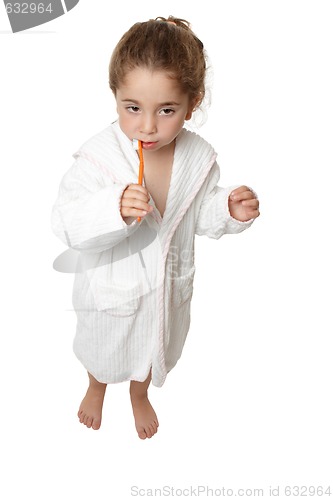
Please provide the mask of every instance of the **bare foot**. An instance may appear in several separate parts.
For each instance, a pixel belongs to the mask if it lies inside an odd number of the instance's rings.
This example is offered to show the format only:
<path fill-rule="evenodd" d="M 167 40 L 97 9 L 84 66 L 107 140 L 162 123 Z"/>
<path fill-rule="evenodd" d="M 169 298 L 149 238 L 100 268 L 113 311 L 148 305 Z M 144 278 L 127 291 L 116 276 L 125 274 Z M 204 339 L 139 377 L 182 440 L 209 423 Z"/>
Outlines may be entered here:
<path fill-rule="evenodd" d="M 97 431 L 100 428 L 102 419 L 102 410 L 106 388 L 106 384 L 100 383 L 96 380 L 89 374 L 90 382 L 87 392 L 84 398 L 81 403 L 78 413 L 78 417 L 81 423 L 85 424 L 88 428 L 92 428 Z"/>
<path fill-rule="evenodd" d="M 159 424 L 157 417 L 155 412 L 153 408 L 148 399 L 147 395 L 141 395 L 139 396 L 131 394 L 131 399 L 136 429 L 141 440 L 142 439 L 150 438 L 157 432 Z"/>

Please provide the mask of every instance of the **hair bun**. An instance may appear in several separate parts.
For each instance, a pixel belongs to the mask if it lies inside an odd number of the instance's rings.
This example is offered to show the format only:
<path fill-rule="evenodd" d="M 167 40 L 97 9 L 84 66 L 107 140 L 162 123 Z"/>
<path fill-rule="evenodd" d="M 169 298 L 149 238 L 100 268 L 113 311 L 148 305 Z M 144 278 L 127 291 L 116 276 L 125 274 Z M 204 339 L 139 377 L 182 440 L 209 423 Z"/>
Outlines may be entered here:
<path fill-rule="evenodd" d="M 176 18 L 173 16 L 169 16 L 167 19 L 163 17 L 158 17 L 154 20 L 159 21 L 161 21 L 166 22 L 170 24 L 172 24 L 187 30 L 191 32 L 190 23 L 184 19 Z"/>
<path fill-rule="evenodd" d="M 156 21 L 160 21 L 175 25 L 178 27 L 182 28 L 192 33 L 193 36 L 197 42 L 201 50 L 203 50 L 204 46 L 200 39 L 193 33 L 190 23 L 184 19 L 176 18 L 173 16 L 169 16 L 167 19 L 163 17 L 158 17 L 154 20 Z"/>

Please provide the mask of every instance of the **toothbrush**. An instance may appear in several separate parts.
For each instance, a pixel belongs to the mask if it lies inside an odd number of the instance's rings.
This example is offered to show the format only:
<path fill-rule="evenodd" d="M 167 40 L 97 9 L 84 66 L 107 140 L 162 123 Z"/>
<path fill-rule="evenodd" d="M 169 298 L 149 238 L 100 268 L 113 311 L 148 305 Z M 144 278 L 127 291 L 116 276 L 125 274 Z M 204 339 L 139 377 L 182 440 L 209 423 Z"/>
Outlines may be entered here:
<path fill-rule="evenodd" d="M 139 168 L 138 180 L 138 184 L 142 185 L 143 181 L 144 163 L 142 147 L 142 141 L 133 138 L 132 142 L 133 146 L 136 151 L 138 151 L 140 161 Z M 141 250 L 140 248 L 138 252 L 141 264 L 141 265 L 143 269 L 149 289 L 150 293 L 152 291 L 152 287 L 149 279 L 146 266 L 143 257 Z M 138 217 L 137 220 L 139 222 L 141 221 L 141 217 Z"/>
<path fill-rule="evenodd" d="M 137 151 L 138 151 L 140 162 L 139 167 L 138 184 L 142 185 L 143 181 L 144 161 L 143 156 L 142 145 L 142 141 L 135 139 L 132 140 L 132 141 L 134 149 Z M 138 217 L 137 220 L 139 222 L 141 221 L 141 217 Z"/>

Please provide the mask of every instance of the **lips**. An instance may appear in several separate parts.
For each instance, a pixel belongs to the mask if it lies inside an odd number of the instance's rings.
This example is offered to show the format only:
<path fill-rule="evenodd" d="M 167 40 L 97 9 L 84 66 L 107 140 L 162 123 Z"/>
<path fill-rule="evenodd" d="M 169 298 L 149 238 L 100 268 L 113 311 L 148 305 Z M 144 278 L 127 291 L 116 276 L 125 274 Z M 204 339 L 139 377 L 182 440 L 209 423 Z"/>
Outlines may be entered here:
<path fill-rule="evenodd" d="M 158 143 L 156 142 L 142 142 L 142 145 L 143 149 L 151 149 Z"/>

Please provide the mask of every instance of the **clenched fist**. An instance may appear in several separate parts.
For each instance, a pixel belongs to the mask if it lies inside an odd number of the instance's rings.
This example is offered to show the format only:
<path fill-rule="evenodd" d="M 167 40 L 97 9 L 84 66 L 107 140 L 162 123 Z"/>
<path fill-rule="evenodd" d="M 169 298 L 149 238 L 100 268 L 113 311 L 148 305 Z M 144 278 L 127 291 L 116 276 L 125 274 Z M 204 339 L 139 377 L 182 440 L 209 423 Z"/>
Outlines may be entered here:
<path fill-rule="evenodd" d="M 229 197 L 229 208 L 230 214 L 233 218 L 243 222 L 253 219 L 257 218 L 260 214 L 259 209 L 259 202 L 254 192 L 250 190 L 247 186 L 242 186 L 232 191 Z"/>
<path fill-rule="evenodd" d="M 127 217 L 135 217 L 133 218 L 143 217 L 152 211 L 153 211 L 153 207 L 148 204 L 150 197 L 149 193 L 145 187 L 139 184 L 130 184 L 124 191 L 121 200 L 121 204 L 120 211 L 124 220 Z"/>

